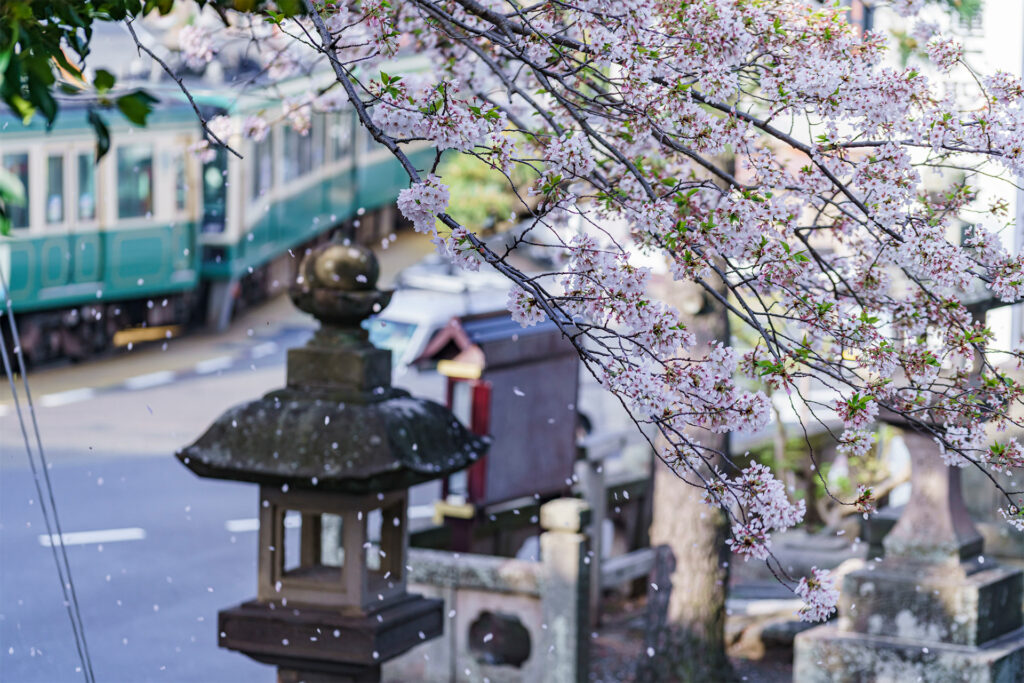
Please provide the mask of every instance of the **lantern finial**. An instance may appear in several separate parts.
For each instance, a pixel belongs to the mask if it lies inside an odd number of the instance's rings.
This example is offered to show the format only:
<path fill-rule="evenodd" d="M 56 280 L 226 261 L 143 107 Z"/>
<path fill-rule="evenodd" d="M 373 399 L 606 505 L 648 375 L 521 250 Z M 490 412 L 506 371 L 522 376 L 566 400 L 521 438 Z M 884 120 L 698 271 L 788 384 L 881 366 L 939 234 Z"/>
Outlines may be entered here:
<path fill-rule="evenodd" d="M 380 269 L 373 251 L 361 245 L 347 242 L 331 241 L 315 248 L 306 254 L 299 267 L 298 277 L 290 289 L 290 296 L 298 308 L 314 316 L 324 325 L 346 328 L 357 328 L 363 320 L 380 311 L 390 302 L 393 291 L 380 291 L 376 287 Z"/>

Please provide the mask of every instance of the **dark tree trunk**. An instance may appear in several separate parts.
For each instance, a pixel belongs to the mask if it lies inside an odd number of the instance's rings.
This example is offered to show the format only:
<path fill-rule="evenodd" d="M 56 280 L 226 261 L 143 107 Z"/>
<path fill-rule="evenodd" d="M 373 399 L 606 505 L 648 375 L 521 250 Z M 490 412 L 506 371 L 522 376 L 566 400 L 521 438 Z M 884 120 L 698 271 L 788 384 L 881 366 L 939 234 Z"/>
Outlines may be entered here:
<path fill-rule="evenodd" d="M 725 601 L 729 576 L 727 540 L 729 532 L 727 517 L 722 511 L 702 502 L 703 490 L 684 483 L 663 464 L 656 461 L 655 468 L 651 545 L 668 545 L 674 553 L 675 563 L 666 626 L 654 641 L 659 644 L 646 669 L 640 672 L 642 680 L 655 681 L 720 682 L 732 679 L 732 671 L 725 652 Z M 694 318 L 687 324 L 698 337 L 698 348 L 713 340 L 728 342 L 728 321 L 723 311 L 717 307 Z M 700 429 L 689 433 L 705 446 L 726 453 L 729 435 L 713 434 Z M 682 311 L 686 306 L 676 305 Z"/>

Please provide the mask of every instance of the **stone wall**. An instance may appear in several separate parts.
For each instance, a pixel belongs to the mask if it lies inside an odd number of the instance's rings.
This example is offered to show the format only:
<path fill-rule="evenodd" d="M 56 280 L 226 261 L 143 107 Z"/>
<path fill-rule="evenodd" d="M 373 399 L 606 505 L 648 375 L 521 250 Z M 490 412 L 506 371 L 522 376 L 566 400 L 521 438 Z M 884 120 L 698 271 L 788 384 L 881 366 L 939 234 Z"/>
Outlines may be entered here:
<path fill-rule="evenodd" d="M 541 507 L 541 561 L 535 562 L 491 556 L 420 549 L 409 549 L 409 591 L 444 600 L 444 635 L 417 647 L 382 666 L 382 681 L 440 683 L 470 680 L 488 680 L 492 683 L 547 682 L 571 683 L 586 680 L 588 669 L 589 596 L 590 574 L 587 562 L 588 538 L 581 532 L 588 524 L 589 508 L 579 499 L 558 499 Z"/>
<path fill-rule="evenodd" d="M 412 548 L 409 552 L 409 591 L 445 600 L 445 631 L 442 637 L 423 644 L 382 667 L 383 681 L 421 681 L 435 683 L 460 680 L 481 680 L 485 677 L 494 683 L 542 680 L 543 657 L 538 656 L 538 645 L 542 639 L 543 615 L 539 585 L 540 563 L 484 555 L 462 554 Z M 494 631 L 479 632 L 478 624 L 493 621 L 507 620 Z M 515 628 L 516 622 L 524 628 L 521 632 Z M 518 662 L 525 649 L 526 659 Z"/>

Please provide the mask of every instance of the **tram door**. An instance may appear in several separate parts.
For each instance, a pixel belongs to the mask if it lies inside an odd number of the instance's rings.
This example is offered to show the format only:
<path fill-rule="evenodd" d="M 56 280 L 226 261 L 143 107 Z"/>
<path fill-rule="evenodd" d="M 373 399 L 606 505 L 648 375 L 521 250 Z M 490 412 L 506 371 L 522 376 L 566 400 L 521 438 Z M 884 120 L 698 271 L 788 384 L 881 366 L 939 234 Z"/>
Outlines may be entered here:
<path fill-rule="evenodd" d="M 225 229 L 225 222 L 227 199 L 227 153 L 225 149 L 218 146 L 213 159 L 203 164 L 202 174 L 203 202 L 204 209 L 202 224 L 202 233 L 222 233 Z"/>

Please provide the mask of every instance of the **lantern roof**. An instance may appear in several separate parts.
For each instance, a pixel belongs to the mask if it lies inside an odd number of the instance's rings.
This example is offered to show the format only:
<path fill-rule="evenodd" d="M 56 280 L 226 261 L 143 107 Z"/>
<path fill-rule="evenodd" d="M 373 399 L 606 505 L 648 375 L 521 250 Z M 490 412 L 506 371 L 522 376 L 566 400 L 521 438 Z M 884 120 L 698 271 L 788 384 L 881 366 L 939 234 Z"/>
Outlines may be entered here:
<path fill-rule="evenodd" d="M 289 350 L 287 386 L 223 413 L 196 442 L 177 453 L 177 457 L 198 476 L 357 494 L 391 491 L 436 478 L 464 468 L 487 451 L 487 439 L 470 433 L 445 407 L 391 386 L 390 351 L 373 347 L 361 322 L 387 305 L 393 292 L 376 289 L 379 267 L 372 251 L 360 246 L 331 241 L 305 255 L 290 294 L 295 305 L 319 319 L 321 326 L 304 348 Z"/>

